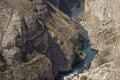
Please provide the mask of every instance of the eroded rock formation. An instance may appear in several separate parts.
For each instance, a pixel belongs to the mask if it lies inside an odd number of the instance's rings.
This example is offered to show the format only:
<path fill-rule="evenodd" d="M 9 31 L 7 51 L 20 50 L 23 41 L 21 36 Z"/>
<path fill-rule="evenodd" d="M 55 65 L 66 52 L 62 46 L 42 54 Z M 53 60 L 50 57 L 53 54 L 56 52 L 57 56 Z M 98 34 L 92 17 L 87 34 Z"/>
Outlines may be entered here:
<path fill-rule="evenodd" d="M 75 61 L 74 47 L 78 45 L 81 45 L 81 36 L 80 32 L 75 26 L 69 19 L 68 17 L 53 6 L 52 4 L 45 0 L 0 0 L 0 57 L 1 55 L 0 67 L 4 67 L 0 69 L 0 79 L 5 80 L 54 80 L 54 76 L 55 78 L 57 76 L 59 72 L 62 72 L 70 70 Z"/>
<path fill-rule="evenodd" d="M 96 56 L 92 63 L 91 68 L 89 71 L 82 74 L 79 76 L 86 75 L 88 78 L 88 80 L 90 79 L 93 80 L 120 80 L 120 69 L 119 71 L 120 62 L 119 57 L 120 59 L 120 51 L 119 47 L 120 43 L 119 44 L 120 38 L 120 13 L 119 15 L 120 9 L 120 0 L 86 0 L 85 5 L 85 10 L 84 14 L 83 19 L 81 22 L 85 28 L 89 33 L 90 45 L 91 43 L 92 48 L 97 50 L 100 52 Z M 72 80 L 78 80 L 77 76 L 76 78 Z"/>

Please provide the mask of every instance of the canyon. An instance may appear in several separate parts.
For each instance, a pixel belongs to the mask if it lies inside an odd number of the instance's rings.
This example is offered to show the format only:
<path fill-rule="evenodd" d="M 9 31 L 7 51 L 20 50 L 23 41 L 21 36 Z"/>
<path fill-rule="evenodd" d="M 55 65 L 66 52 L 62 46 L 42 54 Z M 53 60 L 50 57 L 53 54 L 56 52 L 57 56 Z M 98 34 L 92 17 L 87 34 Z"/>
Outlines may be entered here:
<path fill-rule="evenodd" d="M 120 0 L 0 0 L 0 80 L 120 80 L 120 72 L 119 68 L 120 64 L 120 42 L 119 38 L 120 34 L 119 35 L 120 27 L 120 16 L 119 18 L 120 12 Z M 85 54 L 85 58 L 82 59 L 81 55 Z"/>

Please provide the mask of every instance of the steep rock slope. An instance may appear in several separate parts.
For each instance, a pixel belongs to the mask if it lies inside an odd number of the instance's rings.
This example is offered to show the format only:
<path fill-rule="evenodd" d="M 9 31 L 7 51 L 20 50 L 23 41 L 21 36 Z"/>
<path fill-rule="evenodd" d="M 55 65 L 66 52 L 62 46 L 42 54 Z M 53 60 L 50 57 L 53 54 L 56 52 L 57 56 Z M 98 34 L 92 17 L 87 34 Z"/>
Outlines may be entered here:
<path fill-rule="evenodd" d="M 101 57 L 105 58 L 107 61 L 116 60 L 116 57 L 118 57 L 119 53 L 117 50 L 120 50 L 118 49 L 117 48 L 119 44 L 119 38 L 120 40 L 119 35 L 120 35 L 119 32 L 120 28 L 119 23 L 120 16 L 119 18 L 120 5 L 119 7 L 120 0 L 110 0 L 112 1 L 104 0 L 106 1 L 98 0 L 100 1 L 94 0 L 89 1 L 91 2 L 87 1 L 86 3 L 88 3 L 85 5 L 89 5 L 88 11 L 86 8 L 86 13 L 85 15 L 87 16 L 84 16 L 84 20 L 83 24 L 88 31 L 89 32 L 89 36 L 91 43 L 92 47 L 97 50 L 99 50 L 98 58 Z M 112 5 L 113 4 L 115 5 Z"/>
<path fill-rule="evenodd" d="M 120 62 L 119 58 L 120 58 L 120 24 L 120 0 L 86 0 L 85 5 L 85 10 L 84 15 L 82 19 L 81 24 L 87 29 L 89 33 L 90 43 L 93 49 L 95 49 L 99 51 L 98 55 L 96 55 L 96 56 L 92 63 L 91 68 L 89 71 L 82 74 L 79 76 L 85 75 L 89 78 L 87 79 L 96 80 L 120 80 Z M 76 76 L 74 80 L 78 80 Z"/>
<path fill-rule="evenodd" d="M 24 80 L 22 79 L 29 80 L 46 80 L 46 79 L 50 80 L 54 80 L 54 76 L 55 78 L 57 76 L 59 72 L 67 71 L 71 69 L 75 61 L 75 56 L 74 47 L 80 45 L 81 45 L 81 37 L 80 32 L 75 26 L 69 19 L 68 17 L 58 10 L 52 5 L 48 1 L 42 0 L 10 0 L 12 1 L 6 0 L 0 0 L 0 58 L 0 66 L 1 76 L 0 78 L 6 80 Z"/>

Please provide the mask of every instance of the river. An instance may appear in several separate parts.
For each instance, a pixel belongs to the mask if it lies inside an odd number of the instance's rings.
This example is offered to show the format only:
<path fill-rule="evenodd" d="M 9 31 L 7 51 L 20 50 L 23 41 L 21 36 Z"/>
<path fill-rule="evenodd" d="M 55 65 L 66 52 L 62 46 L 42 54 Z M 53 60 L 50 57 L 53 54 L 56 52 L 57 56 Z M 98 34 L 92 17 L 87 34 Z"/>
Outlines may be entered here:
<path fill-rule="evenodd" d="M 82 47 L 83 52 L 87 53 L 86 54 L 86 58 L 80 63 L 78 63 L 74 68 L 73 66 L 73 70 L 69 73 L 66 75 L 62 75 L 61 79 L 59 80 L 68 80 L 68 78 L 69 78 L 75 75 L 75 74 L 82 73 L 82 72 L 90 67 L 91 63 L 95 56 L 98 52 L 98 51 L 92 49 L 90 43 L 89 45 L 89 40 L 88 33 L 84 28 L 81 24 L 80 26 L 80 23 L 71 17 L 79 13 L 84 11 L 84 7 L 80 7 L 71 11 L 73 12 L 72 13 L 67 15 L 70 15 L 71 19 L 76 25 L 83 33 L 82 40 L 83 38 L 83 49 Z"/>
<path fill-rule="evenodd" d="M 72 19 L 73 21 L 76 25 L 83 33 L 82 40 L 83 38 L 83 49 L 82 47 L 83 52 L 87 53 L 86 54 L 86 57 L 82 62 L 77 64 L 73 69 L 71 72 L 66 75 L 65 74 L 62 80 L 66 80 L 71 77 L 75 75 L 75 74 L 82 73 L 82 72 L 90 67 L 91 63 L 95 56 L 95 55 L 99 52 L 91 48 L 91 44 L 90 46 L 89 41 L 88 32 L 84 29 L 85 28 L 78 23 L 80 22 L 75 21 L 77 20 Z"/>

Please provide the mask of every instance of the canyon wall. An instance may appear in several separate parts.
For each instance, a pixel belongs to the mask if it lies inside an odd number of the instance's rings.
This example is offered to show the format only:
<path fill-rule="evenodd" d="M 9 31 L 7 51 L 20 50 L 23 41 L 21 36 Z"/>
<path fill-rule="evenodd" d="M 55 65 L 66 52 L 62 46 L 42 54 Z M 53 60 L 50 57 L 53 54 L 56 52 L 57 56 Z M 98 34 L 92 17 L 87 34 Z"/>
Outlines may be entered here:
<path fill-rule="evenodd" d="M 78 76 L 79 78 L 84 75 L 87 76 L 88 80 L 120 80 L 120 69 L 119 71 L 120 62 L 119 57 L 120 59 L 120 36 L 120 12 L 120 0 L 86 0 L 85 3 L 85 8 L 84 15 L 82 17 L 81 23 L 85 28 L 88 31 L 89 35 L 90 43 L 93 49 L 95 49 L 99 51 L 99 52 L 96 56 L 92 63 L 91 67 L 89 71 L 85 71 L 85 73 L 81 74 Z M 76 77 L 72 80 L 78 80 L 78 78 Z M 78 17 L 81 15 L 77 15 Z"/>
<path fill-rule="evenodd" d="M 68 71 L 72 69 L 72 65 L 74 64 L 76 59 L 74 49 L 77 46 L 82 44 L 81 41 L 81 33 L 75 26 L 73 22 L 71 22 L 69 18 L 64 14 L 54 7 L 52 4 L 45 0 L 0 0 L 0 72 L 0 79 L 3 80 L 54 80 L 54 77 L 58 77 L 56 76 L 60 73 L 58 72 L 63 72 Z"/>

